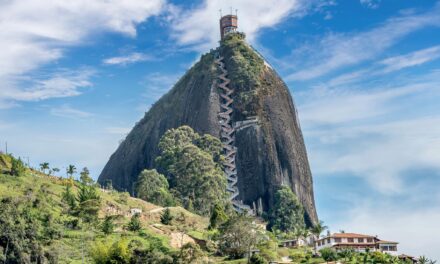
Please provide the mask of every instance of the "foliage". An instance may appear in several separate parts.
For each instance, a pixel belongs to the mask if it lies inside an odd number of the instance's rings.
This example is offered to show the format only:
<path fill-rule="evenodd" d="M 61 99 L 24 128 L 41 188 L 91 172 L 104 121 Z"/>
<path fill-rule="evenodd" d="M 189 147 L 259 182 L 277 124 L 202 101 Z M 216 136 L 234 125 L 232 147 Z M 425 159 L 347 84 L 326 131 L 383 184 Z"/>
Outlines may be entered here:
<path fill-rule="evenodd" d="M 24 164 L 21 159 L 21 158 L 16 159 L 15 157 L 11 156 L 11 169 L 10 174 L 13 176 L 23 176 L 25 172 L 26 169 Z"/>
<path fill-rule="evenodd" d="M 127 225 L 127 230 L 134 232 L 136 232 L 142 229 L 142 224 L 140 220 L 140 214 L 136 213 L 131 218 L 128 224 Z"/>
<path fill-rule="evenodd" d="M 212 210 L 210 218 L 210 223 L 208 228 L 210 229 L 214 229 L 218 227 L 220 225 L 227 221 L 228 217 L 226 214 L 223 206 L 219 204 L 215 204 L 213 209 Z"/>
<path fill-rule="evenodd" d="M 51 255 L 50 252 L 45 252 L 43 245 L 43 241 L 46 240 L 46 243 L 50 242 L 52 238 L 51 234 L 45 233 L 46 229 L 48 232 L 51 225 L 50 220 L 46 219 L 46 226 L 44 226 L 40 220 L 41 215 L 36 211 L 32 209 L 32 203 L 29 201 L 25 201 L 13 200 L 9 198 L 5 198 L 0 201 L 0 247 L 4 264 L 5 263 L 10 263 L 12 264 L 37 262 L 41 263 L 45 261 L 48 256 Z"/>
<path fill-rule="evenodd" d="M 132 254 L 129 245 L 129 241 L 125 239 L 121 239 L 121 240 L 114 242 L 108 240 L 106 241 L 98 241 L 94 243 L 91 247 L 90 254 L 95 264 L 99 264 L 118 263 L 122 264 L 126 263 L 130 263 L 130 259 Z"/>
<path fill-rule="evenodd" d="M 104 234 L 108 235 L 113 233 L 115 225 L 114 225 L 113 221 L 113 217 L 111 216 L 106 216 L 101 226 L 101 230 Z"/>
<path fill-rule="evenodd" d="M 322 233 L 329 228 L 323 223 L 325 222 L 321 221 L 318 221 L 320 222 L 316 224 L 312 227 L 311 231 L 313 235 L 314 234 L 317 239 L 320 237 L 321 233 Z"/>
<path fill-rule="evenodd" d="M 82 184 L 87 185 L 91 185 L 93 184 L 93 180 L 90 176 L 90 173 L 88 168 L 86 167 L 84 167 L 80 173 L 80 180 Z"/>
<path fill-rule="evenodd" d="M 69 184 L 67 184 L 63 193 L 62 194 L 62 201 L 66 204 L 67 204 L 69 208 L 71 211 L 76 209 L 77 206 L 75 194 L 72 191 L 72 186 Z"/>
<path fill-rule="evenodd" d="M 261 239 L 261 235 L 256 228 L 256 227 L 252 222 L 252 218 L 244 214 L 235 214 L 229 218 L 226 222 L 219 227 L 220 232 L 219 241 L 219 248 L 222 254 L 226 255 L 233 259 L 237 259 L 242 257 L 251 249 L 256 246 Z"/>
<path fill-rule="evenodd" d="M 173 198 L 169 191 L 169 185 L 167 180 L 164 175 L 160 174 L 154 169 L 152 170 L 143 170 L 140 174 L 136 183 L 136 193 L 137 197 L 149 202 L 163 206 L 170 206 L 174 205 Z"/>
<path fill-rule="evenodd" d="M 44 162 L 39 164 L 40 168 L 40 170 L 44 173 L 47 171 L 45 170 L 49 170 L 50 166 L 49 168 L 49 164 L 48 162 Z"/>
<path fill-rule="evenodd" d="M 289 187 L 283 186 L 275 194 L 274 205 L 269 214 L 269 227 L 273 230 L 280 230 L 284 232 L 292 232 L 296 230 L 302 230 L 305 228 L 304 215 L 304 210 L 301 204 L 298 200 L 296 196 Z"/>
<path fill-rule="evenodd" d="M 66 167 L 66 172 L 69 176 L 70 174 L 70 177 L 73 177 L 73 174 L 77 173 L 76 172 L 76 167 L 73 165 L 68 165 L 67 169 Z"/>
<path fill-rule="evenodd" d="M 179 257 L 179 261 L 182 263 L 199 263 L 199 262 L 205 255 L 198 244 L 190 243 L 186 243 L 188 244 L 183 245 L 181 249 Z"/>
<path fill-rule="evenodd" d="M 203 215 L 208 215 L 212 207 L 216 204 L 224 203 L 226 196 L 226 181 L 223 175 L 222 166 L 220 161 L 224 158 L 220 155 L 221 151 L 221 142 L 217 138 L 205 135 L 201 137 L 191 128 L 187 126 L 183 126 L 176 129 L 169 129 L 162 137 L 158 146 L 161 152 L 160 156 L 156 160 L 158 167 L 170 180 L 170 184 L 173 191 L 183 202 L 185 208 L 191 209 Z"/>
<path fill-rule="evenodd" d="M 252 264 L 266 264 L 268 263 L 265 258 L 262 257 L 262 256 L 258 254 L 254 254 L 254 256 L 253 254 L 249 260 L 249 263 Z"/>
<path fill-rule="evenodd" d="M 326 262 L 333 261 L 337 260 L 337 254 L 333 249 L 329 248 L 324 248 L 319 251 L 321 256 Z"/>
<path fill-rule="evenodd" d="M 160 218 L 161 223 L 166 225 L 170 225 L 173 219 L 173 215 L 172 217 L 171 212 L 169 208 L 166 208 L 161 215 Z"/>
<path fill-rule="evenodd" d="M 78 191 L 77 199 L 78 203 L 78 215 L 83 218 L 85 222 L 95 222 L 97 219 L 99 211 L 101 204 L 101 199 L 95 187 L 90 185 L 80 184 Z"/>

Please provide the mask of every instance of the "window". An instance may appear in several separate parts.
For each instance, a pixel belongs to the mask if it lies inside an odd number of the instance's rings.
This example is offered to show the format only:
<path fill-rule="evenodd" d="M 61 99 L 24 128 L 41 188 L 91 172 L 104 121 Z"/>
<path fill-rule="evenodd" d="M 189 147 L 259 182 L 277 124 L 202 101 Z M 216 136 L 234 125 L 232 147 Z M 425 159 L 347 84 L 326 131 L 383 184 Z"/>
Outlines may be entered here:
<path fill-rule="evenodd" d="M 341 238 L 335 238 L 334 241 L 335 239 L 335 243 L 341 243 L 341 241 L 342 243 Z"/>
<path fill-rule="evenodd" d="M 361 243 L 365 242 L 364 241 L 364 239 L 362 238 L 358 238 L 358 242 Z"/>
<path fill-rule="evenodd" d="M 354 239 L 353 238 L 349 238 L 347 239 L 349 243 L 353 243 L 354 241 Z"/>
<path fill-rule="evenodd" d="M 370 243 L 374 242 L 373 241 L 373 239 L 371 238 L 367 238 L 367 242 Z"/>
<path fill-rule="evenodd" d="M 330 245 L 331 241 L 330 239 L 331 238 L 327 239 L 327 243 L 329 243 Z"/>

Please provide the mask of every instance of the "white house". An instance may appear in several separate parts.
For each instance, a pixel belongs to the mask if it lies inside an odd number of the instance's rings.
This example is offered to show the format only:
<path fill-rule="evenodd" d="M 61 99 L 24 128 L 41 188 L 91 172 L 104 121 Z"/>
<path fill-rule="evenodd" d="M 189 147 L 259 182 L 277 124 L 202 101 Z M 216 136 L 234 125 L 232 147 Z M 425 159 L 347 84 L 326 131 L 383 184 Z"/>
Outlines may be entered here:
<path fill-rule="evenodd" d="M 136 214 L 140 214 L 142 213 L 142 209 L 138 208 L 131 208 L 130 211 L 130 213 L 132 216 Z"/>
<path fill-rule="evenodd" d="M 397 255 L 397 242 L 388 241 L 380 240 L 375 236 L 365 235 L 353 233 L 335 233 L 322 238 L 315 241 L 315 246 L 318 251 L 324 248 L 332 248 L 337 251 L 349 248 L 354 250 L 358 252 L 364 252 L 368 249 L 370 251 L 378 251 L 392 255 Z"/>

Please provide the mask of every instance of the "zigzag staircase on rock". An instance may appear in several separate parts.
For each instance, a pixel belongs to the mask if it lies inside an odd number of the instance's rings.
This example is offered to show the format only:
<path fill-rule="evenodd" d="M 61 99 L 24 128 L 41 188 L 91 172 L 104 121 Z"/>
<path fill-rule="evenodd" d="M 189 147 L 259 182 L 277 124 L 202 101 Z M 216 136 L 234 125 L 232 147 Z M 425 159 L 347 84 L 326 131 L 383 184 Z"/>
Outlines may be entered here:
<path fill-rule="evenodd" d="M 225 168 L 225 174 L 227 178 L 227 190 L 230 194 L 229 198 L 231 201 L 235 210 L 239 212 L 246 212 L 253 215 L 254 213 L 250 206 L 244 204 L 238 200 L 239 192 L 237 185 L 238 179 L 235 160 L 237 149 L 234 145 L 235 137 L 235 129 L 232 125 L 231 117 L 233 112 L 232 104 L 234 101 L 231 96 L 234 92 L 234 90 L 229 88 L 230 79 L 226 78 L 228 73 L 223 62 L 223 57 L 217 55 L 215 62 L 218 66 L 221 72 L 218 76 L 219 81 L 216 83 L 220 91 L 221 103 L 221 110 L 219 114 L 219 119 L 221 126 L 221 138 L 226 160 L 223 164 Z"/>

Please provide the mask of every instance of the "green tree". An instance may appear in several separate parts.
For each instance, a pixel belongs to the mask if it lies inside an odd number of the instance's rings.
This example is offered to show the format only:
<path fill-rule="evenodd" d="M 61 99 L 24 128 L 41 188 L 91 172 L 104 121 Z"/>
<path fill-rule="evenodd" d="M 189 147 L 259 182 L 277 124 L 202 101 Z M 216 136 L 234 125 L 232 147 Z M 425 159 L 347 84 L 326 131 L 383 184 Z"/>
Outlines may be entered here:
<path fill-rule="evenodd" d="M 142 225 L 140 219 L 140 214 L 136 213 L 131 218 L 128 224 L 127 225 L 127 230 L 134 232 L 140 231 L 142 229 Z"/>
<path fill-rule="evenodd" d="M 304 215 L 304 210 L 301 204 L 298 200 L 296 196 L 291 190 L 288 186 L 282 186 L 275 194 L 274 204 L 273 207 L 269 213 L 269 227 L 273 230 L 280 230 L 284 232 L 292 232 L 296 230 L 302 230 L 305 228 Z"/>
<path fill-rule="evenodd" d="M 49 164 L 48 162 L 44 162 L 39 165 L 40 166 L 40 170 L 44 173 L 46 173 L 46 170 L 49 170 L 50 166 L 49 168 Z"/>
<path fill-rule="evenodd" d="M 316 239 L 319 239 L 320 235 L 326 230 L 329 228 L 324 224 L 324 222 L 322 221 L 318 221 L 320 222 L 316 224 L 312 227 L 311 231 L 313 235 L 314 235 Z"/>
<path fill-rule="evenodd" d="M 96 264 L 110 264 L 115 263 L 122 264 L 126 264 L 130 263 L 130 260 L 132 256 L 132 252 L 129 246 L 129 241 L 125 239 L 120 240 L 112 243 L 113 242 L 109 240 L 105 241 L 98 241 L 94 243 L 91 247 L 90 251 L 90 255 Z"/>
<path fill-rule="evenodd" d="M 215 229 L 220 225 L 224 223 L 228 218 L 224 210 L 223 206 L 219 204 L 215 204 L 213 209 L 212 210 L 210 218 L 210 223 L 208 228 L 211 229 Z"/>
<path fill-rule="evenodd" d="M 63 193 L 62 194 L 62 201 L 68 205 L 70 210 L 75 210 L 77 205 L 75 195 L 72 190 L 72 186 L 69 184 L 67 184 Z"/>
<path fill-rule="evenodd" d="M 80 173 L 80 180 L 82 184 L 87 185 L 91 185 L 93 184 L 93 180 L 90 176 L 90 173 L 88 168 L 86 167 L 84 167 Z"/>
<path fill-rule="evenodd" d="M 221 142 L 217 138 L 206 136 L 201 137 L 188 126 L 183 126 L 176 129 L 169 129 L 162 137 L 158 146 L 161 153 L 156 162 L 160 169 L 170 180 L 170 185 L 177 195 L 184 203 L 185 208 L 189 209 L 191 204 L 195 211 L 203 215 L 208 215 L 212 207 L 217 203 L 224 203 L 226 196 L 226 180 L 224 177 L 222 169 L 220 151 Z"/>
<path fill-rule="evenodd" d="M 171 212 L 169 208 L 166 208 L 161 215 L 160 218 L 161 223 L 166 225 L 170 225 L 173 219 L 173 215 L 172 217 Z"/>
<path fill-rule="evenodd" d="M 10 198 L 3 198 L 0 202 L 0 249 L 2 249 L 0 253 L 3 263 L 9 263 L 13 264 L 24 263 L 46 263 L 47 259 L 51 253 L 44 250 L 44 243 L 50 243 L 51 239 L 52 238 L 44 233 L 45 229 L 40 220 L 43 216 L 39 214 L 39 210 L 34 210 L 32 205 L 33 201 L 20 199 L 21 200 L 13 200 Z"/>
<path fill-rule="evenodd" d="M 174 205 L 173 198 L 169 191 L 169 185 L 167 180 L 164 175 L 160 174 L 154 169 L 152 170 L 143 170 L 140 174 L 136 183 L 136 195 L 137 197 L 149 202 L 163 206 L 170 206 Z"/>
<path fill-rule="evenodd" d="M 186 243 L 186 244 L 182 246 L 179 257 L 180 262 L 183 263 L 201 263 L 201 259 L 206 256 L 205 255 L 198 244 L 190 243 Z"/>
<path fill-rule="evenodd" d="M 17 159 L 11 156 L 11 169 L 10 174 L 13 176 L 23 176 L 25 173 L 26 169 L 24 164 L 20 158 Z"/>
<path fill-rule="evenodd" d="M 261 233 L 253 223 L 253 219 L 245 214 L 235 214 L 229 218 L 226 222 L 219 227 L 220 234 L 219 237 L 219 248 L 221 253 L 228 256 L 233 259 L 241 258 L 259 243 L 262 237 Z"/>
<path fill-rule="evenodd" d="M 74 177 L 73 176 L 76 172 L 76 167 L 73 165 L 68 165 L 68 168 L 67 166 L 66 171 L 67 175 L 70 175 L 70 177 Z"/>
<path fill-rule="evenodd" d="M 114 226 L 113 220 L 113 216 L 111 216 L 107 215 L 104 219 L 104 220 L 101 226 L 101 230 L 104 234 L 108 235 L 113 233 L 115 225 Z"/>
<path fill-rule="evenodd" d="M 84 221 L 89 222 L 95 222 L 97 219 L 99 211 L 101 204 L 101 199 L 98 192 L 94 186 L 89 186 L 84 184 L 80 184 L 78 191 L 77 197 L 78 205 L 78 212 L 80 217 L 84 219 Z"/>

